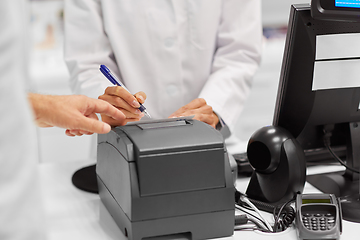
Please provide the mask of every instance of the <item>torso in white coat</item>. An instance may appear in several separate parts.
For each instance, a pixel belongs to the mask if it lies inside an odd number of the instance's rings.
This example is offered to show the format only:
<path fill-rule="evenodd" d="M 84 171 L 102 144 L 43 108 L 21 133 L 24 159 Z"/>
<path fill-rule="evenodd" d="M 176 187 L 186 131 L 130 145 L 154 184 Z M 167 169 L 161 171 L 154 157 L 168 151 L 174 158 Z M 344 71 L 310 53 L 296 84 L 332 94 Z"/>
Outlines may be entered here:
<path fill-rule="evenodd" d="M 116 74 L 132 93 L 143 91 L 148 95 L 145 105 L 152 116 L 158 118 L 165 118 L 182 106 L 201 96 L 230 126 L 236 122 L 249 91 L 252 78 L 260 60 L 261 36 L 260 1 L 234 0 L 180 0 L 153 0 L 149 1 L 139 0 L 103 0 L 99 1 L 77 0 L 68 0 L 66 4 L 65 12 L 66 48 L 65 55 L 72 77 L 72 87 L 75 92 L 97 97 L 102 94 L 109 84 L 98 70 L 99 64 L 105 64 Z"/>
<path fill-rule="evenodd" d="M 44 239 L 46 231 L 43 208 L 40 192 L 40 186 L 38 180 L 38 151 L 36 131 L 29 105 L 27 99 L 26 87 L 28 82 L 26 71 L 27 66 L 28 38 L 27 34 L 29 17 L 25 0 L 1 0 L 0 5 L 0 109 L 1 114 L 0 121 L 0 239 L 13 240 Z"/>

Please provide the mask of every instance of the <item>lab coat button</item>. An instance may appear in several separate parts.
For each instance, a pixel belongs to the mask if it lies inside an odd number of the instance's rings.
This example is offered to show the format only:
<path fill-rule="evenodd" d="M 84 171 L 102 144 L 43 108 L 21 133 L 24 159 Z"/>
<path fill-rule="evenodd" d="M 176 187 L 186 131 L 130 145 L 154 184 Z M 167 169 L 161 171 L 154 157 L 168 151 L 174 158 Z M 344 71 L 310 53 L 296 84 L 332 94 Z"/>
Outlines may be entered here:
<path fill-rule="evenodd" d="M 173 85 L 170 85 L 166 87 L 166 92 L 167 92 L 169 96 L 174 96 L 178 93 L 178 89 L 177 86 Z"/>
<path fill-rule="evenodd" d="M 164 44 L 165 46 L 170 48 L 171 47 L 174 45 L 175 41 L 173 38 L 169 37 L 170 38 L 166 38 L 164 41 Z"/>

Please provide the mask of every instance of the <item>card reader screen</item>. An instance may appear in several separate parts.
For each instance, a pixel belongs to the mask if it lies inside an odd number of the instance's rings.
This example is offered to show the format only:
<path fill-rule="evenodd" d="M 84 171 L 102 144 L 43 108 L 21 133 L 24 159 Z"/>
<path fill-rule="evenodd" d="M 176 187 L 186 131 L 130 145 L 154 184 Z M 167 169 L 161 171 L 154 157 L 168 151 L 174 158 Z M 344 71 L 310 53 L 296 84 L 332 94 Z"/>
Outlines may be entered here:
<path fill-rule="evenodd" d="M 357 8 L 360 8 L 360 0 L 335 0 L 335 6 L 338 7 Z"/>
<path fill-rule="evenodd" d="M 331 202 L 331 200 L 329 199 L 302 199 L 302 204 L 306 204 L 317 203 L 326 203 L 330 204 Z"/>

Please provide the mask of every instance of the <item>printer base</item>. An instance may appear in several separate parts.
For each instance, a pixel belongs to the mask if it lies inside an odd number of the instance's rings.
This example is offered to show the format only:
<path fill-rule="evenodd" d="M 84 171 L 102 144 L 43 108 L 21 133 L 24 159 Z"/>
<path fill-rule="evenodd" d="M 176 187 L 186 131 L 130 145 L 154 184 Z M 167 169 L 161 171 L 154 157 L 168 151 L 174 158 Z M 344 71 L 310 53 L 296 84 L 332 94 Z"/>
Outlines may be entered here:
<path fill-rule="evenodd" d="M 229 210 L 181 216 L 157 219 L 153 219 L 134 222 L 131 222 L 99 177 L 98 178 L 99 195 L 102 201 L 120 229 L 129 240 L 140 240 L 144 238 L 184 233 L 189 233 L 192 240 L 215 238 L 225 237 L 233 235 L 234 219 L 234 210 Z"/>

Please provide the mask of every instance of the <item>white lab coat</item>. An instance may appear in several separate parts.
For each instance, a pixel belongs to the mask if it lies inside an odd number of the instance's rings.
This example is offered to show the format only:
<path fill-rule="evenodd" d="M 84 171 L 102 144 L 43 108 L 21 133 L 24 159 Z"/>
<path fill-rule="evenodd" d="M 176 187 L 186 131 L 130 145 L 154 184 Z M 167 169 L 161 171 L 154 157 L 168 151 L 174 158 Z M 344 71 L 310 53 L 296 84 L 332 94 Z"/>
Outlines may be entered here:
<path fill-rule="evenodd" d="M 0 3 L 0 110 L 1 114 L 0 121 L 0 239 L 12 240 L 43 239 L 45 228 L 43 218 L 44 216 L 42 206 L 37 172 L 38 164 L 36 133 L 26 95 L 26 70 L 27 60 L 26 56 L 28 39 L 24 35 L 28 29 L 25 25 L 25 21 L 29 21 L 26 6 L 24 0 L 2 0 Z"/>
<path fill-rule="evenodd" d="M 98 70 L 101 63 L 107 65 L 132 93 L 143 91 L 148 95 L 144 105 L 154 118 L 166 118 L 182 106 L 199 97 L 204 98 L 207 102 L 232 130 L 237 121 L 249 93 L 252 80 L 260 61 L 262 33 L 261 20 L 261 0 L 117 0 L 65 0 L 65 59 L 71 75 L 71 87 L 74 92 L 96 98 L 103 93 L 106 87 L 111 85 Z"/>

